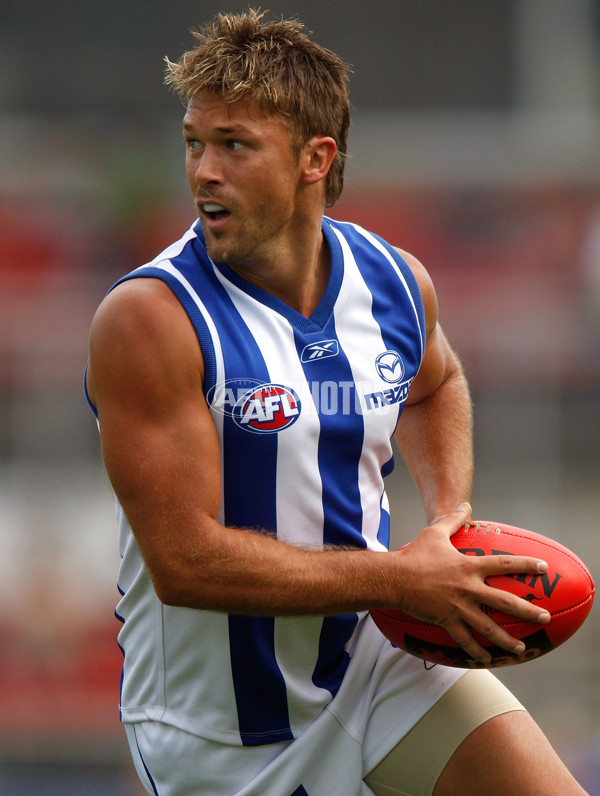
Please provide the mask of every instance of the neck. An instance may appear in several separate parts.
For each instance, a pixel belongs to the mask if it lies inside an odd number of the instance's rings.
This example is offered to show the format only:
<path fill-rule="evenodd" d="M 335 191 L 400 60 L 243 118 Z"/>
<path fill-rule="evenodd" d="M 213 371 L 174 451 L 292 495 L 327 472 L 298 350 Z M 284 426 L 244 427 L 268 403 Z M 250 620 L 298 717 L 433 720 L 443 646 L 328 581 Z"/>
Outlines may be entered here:
<path fill-rule="evenodd" d="M 229 266 L 237 273 L 245 279 L 267 291 L 281 300 L 306 317 L 310 317 L 316 308 L 326 288 L 330 271 L 330 255 L 329 248 L 324 238 L 320 224 L 294 246 L 285 247 L 268 261 L 245 266 Z"/>

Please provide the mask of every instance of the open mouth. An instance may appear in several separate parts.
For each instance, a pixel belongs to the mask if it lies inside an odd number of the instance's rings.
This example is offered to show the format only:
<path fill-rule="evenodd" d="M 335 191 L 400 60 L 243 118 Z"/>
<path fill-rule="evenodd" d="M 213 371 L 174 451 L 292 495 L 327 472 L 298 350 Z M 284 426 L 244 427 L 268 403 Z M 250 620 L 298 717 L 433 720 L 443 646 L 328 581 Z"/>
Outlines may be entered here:
<path fill-rule="evenodd" d="M 203 212 L 210 220 L 216 221 L 224 219 L 230 216 L 230 211 L 226 210 L 223 206 L 217 203 L 205 203 L 200 206 Z"/>

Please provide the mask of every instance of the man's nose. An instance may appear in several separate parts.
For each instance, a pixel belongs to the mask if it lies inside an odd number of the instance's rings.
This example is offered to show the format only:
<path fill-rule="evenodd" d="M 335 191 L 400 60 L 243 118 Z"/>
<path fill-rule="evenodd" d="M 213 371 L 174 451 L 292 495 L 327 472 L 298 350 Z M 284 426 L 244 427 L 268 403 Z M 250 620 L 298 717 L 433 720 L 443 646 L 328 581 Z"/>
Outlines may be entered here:
<path fill-rule="evenodd" d="M 222 164 L 217 148 L 210 146 L 206 146 L 198 159 L 194 176 L 197 183 L 202 185 L 207 184 L 222 184 L 223 180 Z"/>

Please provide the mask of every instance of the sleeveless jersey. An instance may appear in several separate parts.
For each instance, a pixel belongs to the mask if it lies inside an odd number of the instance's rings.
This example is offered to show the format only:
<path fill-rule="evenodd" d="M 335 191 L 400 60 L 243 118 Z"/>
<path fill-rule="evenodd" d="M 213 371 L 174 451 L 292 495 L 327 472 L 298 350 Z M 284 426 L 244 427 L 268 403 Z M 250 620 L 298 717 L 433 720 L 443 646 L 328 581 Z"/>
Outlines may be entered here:
<path fill-rule="evenodd" d="M 204 390 L 221 444 L 222 496 L 218 520 L 225 526 L 261 529 L 288 543 L 314 546 L 341 545 L 385 551 L 389 543 L 389 514 L 383 479 L 393 468 L 391 439 L 411 383 L 421 364 L 425 343 L 423 306 L 414 276 L 402 258 L 385 241 L 357 226 L 324 218 L 322 228 L 331 256 L 331 273 L 323 296 L 310 319 L 207 256 L 199 220 L 177 244 L 123 278 L 154 277 L 167 283 L 186 311 L 196 332 L 205 362 Z M 119 507 L 121 564 L 118 581 L 121 598 L 116 613 L 123 624 L 118 639 L 124 655 L 121 702 L 122 721 L 160 720 L 208 739 L 236 745 L 258 745 L 294 739 L 336 697 L 367 613 L 319 617 L 251 617 L 163 605 L 158 599 L 125 515 Z"/>

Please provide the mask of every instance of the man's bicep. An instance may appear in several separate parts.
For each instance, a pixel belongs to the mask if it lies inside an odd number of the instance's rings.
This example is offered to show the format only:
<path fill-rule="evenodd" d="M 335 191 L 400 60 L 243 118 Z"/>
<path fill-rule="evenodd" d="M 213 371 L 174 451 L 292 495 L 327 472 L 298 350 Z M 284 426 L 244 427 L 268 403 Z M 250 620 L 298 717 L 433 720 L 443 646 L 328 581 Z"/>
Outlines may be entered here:
<path fill-rule="evenodd" d="M 186 316 L 161 285 L 142 286 L 141 290 L 129 289 L 102 308 L 93 324 L 90 340 L 90 387 L 98 412 L 103 457 L 111 483 L 139 540 L 147 534 L 153 536 L 170 513 L 216 514 L 220 495 L 220 475 L 219 452 L 215 429 L 202 390 L 202 363 L 197 340 Z"/>
<path fill-rule="evenodd" d="M 141 522 L 154 522 L 154 512 L 176 511 L 205 512 L 214 516 L 218 507 L 220 492 L 220 476 L 219 449 L 214 426 L 208 410 L 199 400 L 192 405 L 183 402 L 172 405 L 170 416 L 149 417 L 134 407 L 112 404 L 99 409 L 99 423 L 103 458 L 110 481 L 137 535 L 143 528 L 139 527 Z"/>
<path fill-rule="evenodd" d="M 443 331 L 440 326 L 436 325 L 428 340 L 421 367 L 410 388 L 407 401 L 407 405 L 419 403 L 433 394 L 459 367 L 455 353 L 451 348 Z"/>

